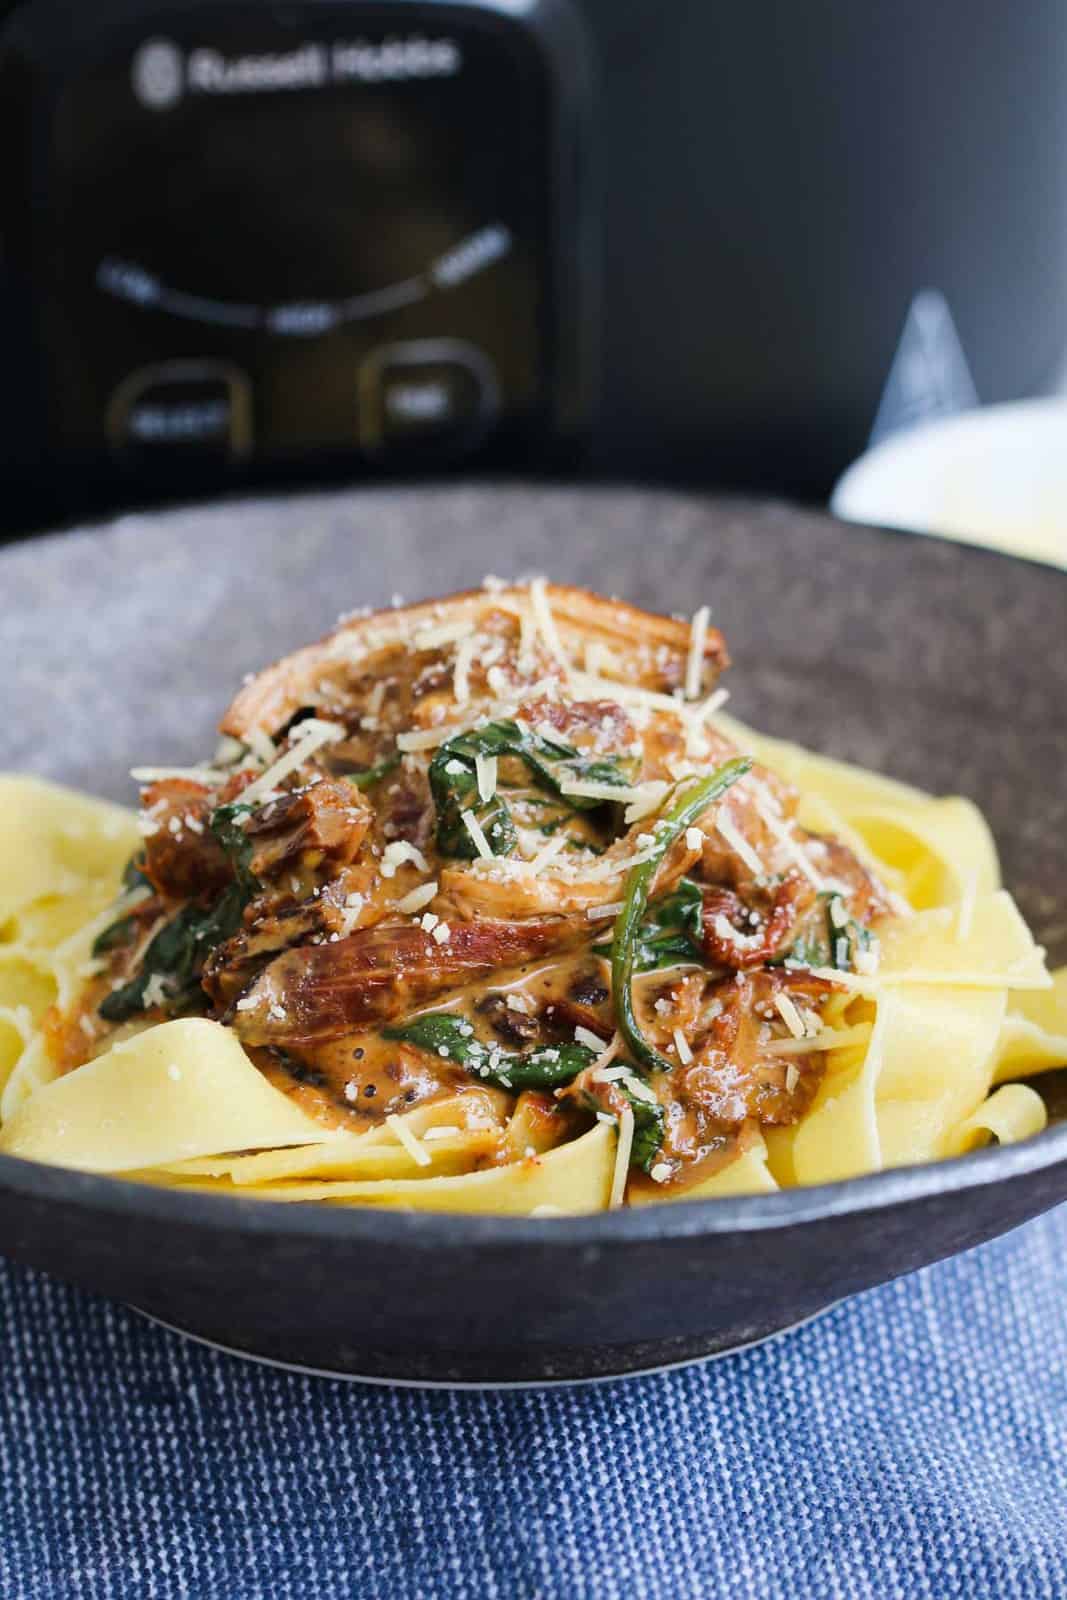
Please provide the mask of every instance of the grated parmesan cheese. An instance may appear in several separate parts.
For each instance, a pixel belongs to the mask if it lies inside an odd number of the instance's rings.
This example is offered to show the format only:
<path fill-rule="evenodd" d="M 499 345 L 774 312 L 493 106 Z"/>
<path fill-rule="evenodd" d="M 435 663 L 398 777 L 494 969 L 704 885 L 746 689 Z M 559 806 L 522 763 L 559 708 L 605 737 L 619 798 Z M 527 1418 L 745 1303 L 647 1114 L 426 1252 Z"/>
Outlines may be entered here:
<path fill-rule="evenodd" d="M 623 804 L 635 803 L 645 798 L 648 792 L 653 786 L 665 793 L 667 785 L 657 779 L 646 784 L 634 785 L 618 785 L 581 779 L 564 779 L 560 786 L 561 794 L 608 801 L 616 801 Z"/>
<path fill-rule="evenodd" d="M 775 993 L 773 1000 L 775 1008 L 794 1038 L 800 1039 L 804 1037 L 807 1031 L 803 1020 L 795 1004 L 789 995 L 780 991 Z"/>
<path fill-rule="evenodd" d="M 400 1143 L 418 1166 L 425 1167 L 431 1165 L 431 1157 L 425 1150 L 419 1140 L 395 1113 L 390 1113 L 385 1117 L 385 1122 Z"/>
<path fill-rule="evenodd" d="M 245 734 L 245 742 L 250 752 L 259 762 L 262 767 L 266 768 L 276 759 L 277 751 L 275 744 L 265 730 L 254 726 Z"/>
<path fill-rule="evenodd" d="M 495 860 L 494 853 L 484 832 L 473 812 L 468 809 L 461 813 L 461 820 L 474 844 L 479 856 L 485 860 Z"/>
<path fill-rule="evenodd" d="M 589 1069 L 592 1079 L 600 1081 L 609 1081 L 605 1071 L 621 1050 L 623 1043 L 621 1034 L 616 1032 L 609 1043 L 600 1053 Z"/>
<path fill-rule="evenodd" d="M 396 744 L 400 753 L 414 753 L 434 748 L 442 744 L 455 735 L 469 727 L 469 723 L 441 724 L 436 728 L 410 730 L 397 735 Z"/>
<path fill-rule="evenodd" d="M 456 703 L 462 705 L 467 704 L 470 699 L 469 673 L 475 659 L 476 641 L 472 636 L 462 641 L 456 653 L 453 675 L 453 693 Z"/>
<path fill-rule="evenodd" d="M 816 870 L 807 854 L 802 850 L 778 812 L 778 807 L 767 787 L 760 780 L 750 779 L 756 794 L 756 809 L 761 818 L 788 857 L 809 880 L 820 893 L 825 889 L 824 881 Z"/>
<path fill-rule="evenodd" d="M 871 1023 L 862 1023 L 851 1027 L 839 1029 L 825 1029 L 803 1038 L 793 1038 L 771 1041 L 765 1048 L 767 1054 L 785 1056 L 842 1049 L 865 1043 L 871 1035 L 872 1027 Z"/>
<path fill-rule="evenodd" d="M 479 796 L 483 803 L 487 803 L 492 800 L 496 792 L 498 769 L 498 758 L 494 756 L 487 756 L 479 754 L 475 756 L 476 778 Z"/>
<path fill-rule="evenodd" d="M 623 1203 L 625 1193 L 634 1134 L 634 1112 L 627 1104 L 620 1113 L 615 1162 L 608 1209 L 618 1209 Z"/>
<path fill-rule="evenodd" d="M 438 883 L 436 879 L 415 888 L 397 902 L 394 909 L 402 914 L 413 914 L 420 911 L 433 900 L 438 891 Z"/>
<path fill-rule="evenodd" d="M 685 1034 L 679 1026 L 673 1030 L 673 1037 L 679 1059 L 683 1065 L 689 1065 L 693 1059 L 693 1054 Z"/>
<path fill-rule="evenodd" d="M 355 929 L 365 902 L 363 895 L 357 892 L 353 892 L 346 897 L 342 911 L 341 934 L 345 937 L 349 936 Z"/>
<path fill-rule="evenodd" d="M 416 651 L 432 650 L 465 639 L 474 632 L 475 623 L 469 619 L 465 619 L 419 629 L 414 635 L 412 643 Z"/>
<path fill-rule="evenodd" d="M 628 1069 L 624 1080 L 624 1086 L 630 1095 L 649 1104 L 658 1105 L 658 1100 L 654 1092 L 647 1084 Z"/>
<path fill-rule="evenodd" d="M 718 832 L 724 840 L 735 852 L 752 872 L 758 876 L 764 876 L 764 863 L 728 815 L 724 813 L 719 815 L 716 819 L 715 825 Z"/>
<path fill-rule="evenodd" d="M 425 872 L 429 870 L 425 856 L 417 847 L 407 841 L 397 840 L 389 843 L 383 851 L 380 868 L 382 876 L 391 879 L 400 865 L 410 861 L 421 871 Z"/>
<path fill-rule="evenodd" d="M 856 971 L 861 974 L 870 975 L 877 973 L 880 965 L 880 949 L 876 939 L 872 939 L 871 945 L 866 949 L 853 949 L 853 960 Z"/>
<path fill-rule="evenodd" d="M 145 1009 L 152 1009 L 163 1005 L 168 995 L 168 987 L 166 981 L 160 973 L 153 973 L 145 984 L 143 991 L 143 1001 Z"/>
<path fill-rule="evenodd" d="M 579 1025 L 574 1029 L 574 1041 L 585 1046 L 593 1051 L 599 1059 L 605 1048 L 602 1038 L 591 1030 Z"/>
<path fill-rule="evenodd" d="M 639 786 L 644 792 L 643 796 L 627 806 L 624 815 L 624 821 L 629 827 L 660 810 L 671 786 L 661 780 L 651 780 L 647 783 Z"/>
<path fill-rule="evenodd" d="M 569 836 L 563 832 L 558 832 L 529 860 L 528 867 L 530 874 L 537 876 L 565 849 L 569 841 Z"/>
<path fill-rule="evenodd" d="M 563 649 L 547 597 L 545 577 L 536 577 L 530 581 L 529 590 L 534 621 L 546 647 L 563 671 L 565 675 L 569 675 L 570 667 Z"/>
<path fill-rule="evenodd" d="M 593 699 L 608 699 L 620 704 L 629 705 L 649 712 L 658 711 L 666 712 L 685 722 L 691 720 L 697 713 L 684 702 L 669 695 L 586 673 L 571 673 L 572 688 L 584 698 Z"/>
<path fill-rule="evenodd" d="M 655 848 L 644 851 L 640 851 L 630 856 L 619 858 L 609 858 L 598 861 L 581 872 L 582 880 L 592 882 L 603 881 L 623 875 L 632 868 L 653 859 L 656 853 Z"/>
<path fill-rule="evenodd" d="M 344 728 L 313 718 L 299 724 L 293 731 L 291 748 L 240 793 L 241 804 L 249 804 L 261 798 L 277 786 L 280 781 L 309 760 L 314 752 L 326 744 L 345 738 Z"/>
<path fill-rule="evenodd" d="M 130 774 L 135 781 L 143 785 L 175 779 L 195 782 L 210 787 L 216 787 L 227 781 L 230 774 L 214 768 L 206 767 L 161 767 L 144 766 L 131 769 Z"/>
<path fill-rule="evenodd" d="M 687 700 L 696 700 L 701 692 L 704 666 L 704 657 L 710 609 L 706 604 L 695 612 L 691 622 L 689 650 L 686 669 L 685 692 Z"/>
<path fill-rule="evenodd" d="M 730 692 L 724 688 L 720 687 L 715 690 L 691 715 L 694 721 L 701 725 L 723 708 L 730 698 Z"/>

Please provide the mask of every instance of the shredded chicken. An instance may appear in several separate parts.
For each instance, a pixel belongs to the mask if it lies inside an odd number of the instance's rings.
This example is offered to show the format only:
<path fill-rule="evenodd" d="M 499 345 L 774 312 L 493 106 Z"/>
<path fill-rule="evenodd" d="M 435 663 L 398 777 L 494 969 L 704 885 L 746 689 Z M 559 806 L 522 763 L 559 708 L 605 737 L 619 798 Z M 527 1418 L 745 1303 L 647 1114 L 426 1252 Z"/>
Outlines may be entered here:
<path fill-rule="evenodd" d="M 840 962 L 890 910 L 889 895 L 843 843 L 807 834 L 796 822 L 797 794 L 757 763 L 746 770 L 713 720 L 710 696 L 727 658 L 722 636 L 709 628 L 700 660 L 690 661 L 690 625 L 580 591 L 536 584 L 498 587 L 357 618 L 248 682 L 221 723 L 241 748 L 226 770 L 151 783 L 143 792 L 145 848 L 136 865 L 154 893 L 107 941 L 91 1030 L 72 1026 L 62 1042 L 65 1064 L 138 1015 L 172 1005 L 206 1011 L 234 1029 L 267 1074 L 357 1126 L 413 1103 L 463 1091 L 514 1103 L 509 1072 L 544 1067 L 543 1080 L 523 1089 L 521 1123 L 534 1147 L 546 1147 L 596 1115 L 635 1111 L 635 1167 L 683 1186 L 744 1150 L 759 1128 L 798 1120 L 816 1093 L 826 1057 L 802 1042 L 816 1033 L 832 984 L 804 970 Z M 643 920 L 626 930 L 620 914 L 643 872 Z M 634 1004 L 629 1022 L 612 985 L 623 960 Z M 723 793 L 693 788 L 728 769 Z M 679 696 L 696 681 L 704 704 L 687 706 Z M 683 826 L 669 817 L 698 792 Z M 417 1025 L 430 1012 L 443 1045 Z"/>

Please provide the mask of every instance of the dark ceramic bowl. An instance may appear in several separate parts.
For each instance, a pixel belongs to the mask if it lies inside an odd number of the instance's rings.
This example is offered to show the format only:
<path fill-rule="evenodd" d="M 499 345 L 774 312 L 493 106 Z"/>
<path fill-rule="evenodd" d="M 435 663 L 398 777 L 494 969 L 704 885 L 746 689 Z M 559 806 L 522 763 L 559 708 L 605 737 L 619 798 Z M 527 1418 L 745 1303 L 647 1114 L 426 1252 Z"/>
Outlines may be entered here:
<path fill-rule="evenodd" d="M 1067 576 L 973 549 L 852 527 L 789 509 L 628 492 L 432 489 L 244 503 L 137 518 L 0 552 L 5 681 L 11 697 L 0 726 L 0 767 L 30 769 L 128 799 L 127 767 L 137 761 L 187 762 L 209 749 L 213 722 L 242 674 L 326 629 L 341 609 L 461 588 L 488 572 L 544 570 L 660 609 L 689 611 L 708 600 L 734 651 L 732 710 L 762 727 L 939 790 L 970 794 L 993 821 L 1010 884 L 1054 963 L 1067 959 Z M 537 1383 L 625 1374 L 728 1350 L 796 1324 L 843 1297 L 995 1236 L 1067 1198 L 1067 1125 L 1020 1146 L 814 1189 L 569 1220 L 521 1221 L 274 1205 L 160 1191 L 0 1158 L 0 1231 L 7 1254 L 248 1355 L 353 1376 L 421 1383 Z M 1037 1081 L 1055 1099 L 1058 1074 Z"/>

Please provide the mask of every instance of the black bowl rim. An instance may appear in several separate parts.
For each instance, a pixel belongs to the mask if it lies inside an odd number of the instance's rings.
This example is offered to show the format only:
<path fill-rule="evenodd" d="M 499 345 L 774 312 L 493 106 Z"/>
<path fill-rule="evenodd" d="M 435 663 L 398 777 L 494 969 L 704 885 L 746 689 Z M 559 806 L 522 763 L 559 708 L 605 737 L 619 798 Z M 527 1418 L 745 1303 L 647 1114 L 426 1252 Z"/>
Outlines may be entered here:
<path fill-rule="evenodd" d="M 884 1209 L 1036 1174 L 1067 1162 L 1067 1122 L 1014 1145 L 980 1149 L 968 1155 L 872 1173 L 815 1186 L 782 1189 L 774 1193 L 671 1202 L 585 1215 L 544 1218 L 252 1200 L 247 1197 L 184 1192 L 0 1154 L 0 1196 L 17 1194 L 31 1200 L 65 1202 L 116 1216 L 136 1214 L 150 1220 L 230 1233 L 271 1234 L 287 1240 L 374 1241 L 383 1245 L 431 1249 L 528 1245 L 601 1246 L 616 1242 L 679 1239 L 743 1232 L 760 1233 Z M 965 540 L 945 540 L 900 527 L 847 522 L 849 532 L 945 546 L 966 560 L 1020 562 L 1067 584 L 1067 570 Z M 52 538 L 63 539 L 106 529 L 114 518 L 81 528 L 52 530 Z M 178 506 L 157 513 L 161 519 L 190 508 Z M 230 504 L 253 501 L 255 497 L 238 494 Z M 500 485 L 489 481 L 482 486 L 490 492 Z"/>
<path fill-rule="evenodd" d="M 1019 1143 L 914 1166 L 895 1168 L 816 1186 L 782 1189 L 773 1193 L 665 1203 L 592 1214 L 546 1218 L 256 1200 L 247 1197 L 187 1192 L 0 1155 L 0 1196 L 16 1194 L 35 1201 L 57 1201 L 117 1216 L 135 1214 L 147 1220 L 230 1233 L 269 1234 L 288 1240 L 366 1243 L 431 1249 L 512 1246 L 518 1243 L 577 1246 L 688 1238 L 745 1232 L 762 1233 L 886 1209 L 1034 1175 L 1067 1162 L 1067 1123 Z"/>

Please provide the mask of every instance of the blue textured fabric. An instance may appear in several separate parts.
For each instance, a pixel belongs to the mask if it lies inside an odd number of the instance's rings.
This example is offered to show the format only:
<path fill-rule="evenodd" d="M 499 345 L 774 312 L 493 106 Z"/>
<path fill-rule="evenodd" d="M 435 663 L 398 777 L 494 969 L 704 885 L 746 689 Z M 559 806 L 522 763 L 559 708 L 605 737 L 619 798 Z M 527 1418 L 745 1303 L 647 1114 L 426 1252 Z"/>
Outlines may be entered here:
<path fill-rule="evenodd" d="M 0 1272 L 5 1354 L 0 1404 L 0 1592 L 5 1600 L 172 1600 L 276 1600 L 452 1597 L 461 1600 L 682 1600 L 718 1596 L 1011 1600 L 1067 1596 L 1065 1466 L 1067 1447 L 1067 1208 L 989 1246 L 848 1303 L 774 1344 L 702 1366 L 633 1381 L 549 1393 L 425 1393 L 336 1383 L 260 1369 L 183 1341 L 127 1312 L 9 1266 Z"/>

